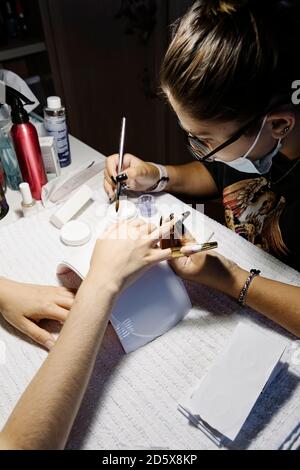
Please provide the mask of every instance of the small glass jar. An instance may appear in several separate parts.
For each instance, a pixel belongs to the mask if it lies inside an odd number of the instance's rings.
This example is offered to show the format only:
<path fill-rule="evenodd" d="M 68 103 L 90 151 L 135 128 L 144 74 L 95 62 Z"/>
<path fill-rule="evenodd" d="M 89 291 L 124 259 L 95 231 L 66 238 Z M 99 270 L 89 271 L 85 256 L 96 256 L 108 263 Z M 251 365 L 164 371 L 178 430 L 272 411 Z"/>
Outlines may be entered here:
<path fill-rule="evenodd" d="M 138 205 L 140 213 L 142 217 L 150 218 L 154 216 L 157 212 L 156 208 L 154 195 L 146 194 L 145 195 L 141 195 L 138 199 Z"/>

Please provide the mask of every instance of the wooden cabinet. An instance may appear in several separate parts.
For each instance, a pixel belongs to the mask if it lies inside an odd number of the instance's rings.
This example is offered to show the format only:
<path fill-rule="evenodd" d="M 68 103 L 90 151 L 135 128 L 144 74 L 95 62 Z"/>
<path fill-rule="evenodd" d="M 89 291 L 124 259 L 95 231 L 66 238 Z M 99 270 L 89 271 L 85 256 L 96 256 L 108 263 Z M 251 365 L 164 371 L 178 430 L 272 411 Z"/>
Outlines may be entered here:
<path fill-rule="evenodd" d="M 165 163 L 183 163 L 191 159 L 185 147 L 182 133 L 178 127 L 175 116 L 171 113 L 163 99 L 157 97 L 159 69 L 161 61 L 169 40 L 169 24 L 184 11 L 191 1 L 185 0 L 84 0 L 40 0 L 40 6 L 46 40 L 56 92 L 61 95 L 66 106 L 71 133 L 93 147 L 108 155 L 117 151 L 121 119 L 124 114 L 128 118 L 126 150 L 148 160 Z M 138 12 L 147 11 L 136 8 L 155 8 L 155 13 L 138 17 Z M 153 20 L 155 26 L 145 41 L 142 28 L 150 29 Z"/>

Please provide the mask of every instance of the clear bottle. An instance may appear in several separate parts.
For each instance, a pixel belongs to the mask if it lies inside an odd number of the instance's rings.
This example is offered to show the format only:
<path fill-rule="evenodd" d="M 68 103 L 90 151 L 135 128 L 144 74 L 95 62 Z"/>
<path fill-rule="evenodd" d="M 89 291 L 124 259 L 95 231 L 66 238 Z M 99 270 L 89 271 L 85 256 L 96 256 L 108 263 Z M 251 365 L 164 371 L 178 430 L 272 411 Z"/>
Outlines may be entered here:
<path fill-rule="evenodd" d="M 2 164 L 6 177 L 6 182 L 8 187 L 13 190 L 19 190 L 19 185 L 22 181 L 22 177 L 17 159 L 13 145 L 10 135 L 11 126 L 12 126 L 11 118 L 9 109 L 7 105 L 0 106 L 0 160 Z"/>
<path fill-rule="evenodd" d="M 58 155 L 60 164 L 61 167 L 65 167 L 71 164 L 71 158 L 67 125 L 66 122 L 66 115 L 65 108 L 61 105 L 61 101 L 60 97 L 56 96 L 52 96 L 47 98 L 47 106 L 44 110 L 44 121 L 45 127 L 49 135 L 53 136 L 54 138 Z"/>

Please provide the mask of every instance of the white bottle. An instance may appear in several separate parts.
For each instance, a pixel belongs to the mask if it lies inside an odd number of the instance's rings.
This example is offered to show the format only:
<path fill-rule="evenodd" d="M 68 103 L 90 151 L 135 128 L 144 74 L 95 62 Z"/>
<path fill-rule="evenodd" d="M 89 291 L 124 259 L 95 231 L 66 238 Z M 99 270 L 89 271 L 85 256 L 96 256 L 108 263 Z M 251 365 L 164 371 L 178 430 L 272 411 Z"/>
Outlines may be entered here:
<path fill-rule="evenodd" d="M 61 167 L 66 167 L 71 163 L 71 159 L 67 126 L 66 123 L 66 117 L 65 108 L 61 105 L 61 101 L 60 97 L 56 96 L 51 96 L 47 98 L 47 106 L 44 110 L 44 124 L 48 134 L 54 137 L 55 142 L 60 164 Z"/>
<path fill-rule="evenodd" d="M 35 199 L 33 199 L 30 188 L 29 184 L 26 182 L 24 182 L 19 185 L 20 192 L 21 190 L 22 200 L 21 205 L 24 217 L 27 217 L 36 214 L 38 211 L 38 206 Z"/>

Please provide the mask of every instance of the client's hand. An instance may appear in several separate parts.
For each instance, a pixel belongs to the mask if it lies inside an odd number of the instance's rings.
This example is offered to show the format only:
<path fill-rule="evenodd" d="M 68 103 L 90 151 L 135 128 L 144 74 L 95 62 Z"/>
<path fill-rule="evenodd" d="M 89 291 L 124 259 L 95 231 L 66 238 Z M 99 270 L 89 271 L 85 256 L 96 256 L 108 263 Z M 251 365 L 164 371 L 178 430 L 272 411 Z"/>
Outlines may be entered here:
<path fill-rule="evenodd" d="M 49 319 L 64 322 L 67 317 L 74 300 L 74 294 L 63 287 L 52 287 L 27 284 L 17 282 L 3 278 L 0 278 L 0 311 L 5 319 L 12 325 L 38 343 L 49 349 L 51 349 L 55 341 L 52 335 L 47 331 L 36 324 L 43 319 Z"/>
<path fill-rule="evenodd" d="M 134 281 L 145 271 L 152 266 L 162 261 L 171 259 L 171 248 L 162 249 L 157 246 L 160 237 L 166 236 L 170 232 L 170 228 L 176 221 L 167 222 L 158 228 L 148 224 L 141 220 L 135 220 L 128 223 L 124 222 L 110 227 L 97 241 L 93 254 L 88 278 L 92 278 L 93 282 L 97 283 L 97 279 L 106 280 L 108 288 L 111 286 L 119 291 Z"/>

